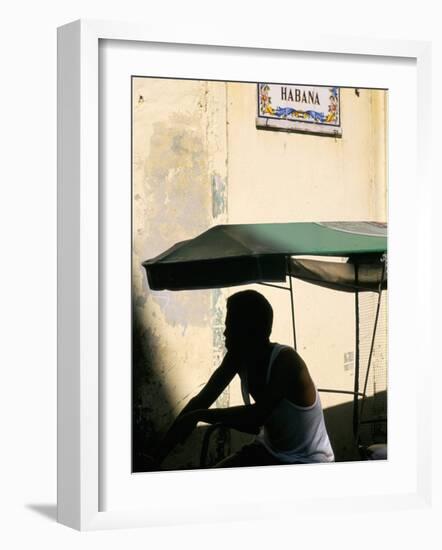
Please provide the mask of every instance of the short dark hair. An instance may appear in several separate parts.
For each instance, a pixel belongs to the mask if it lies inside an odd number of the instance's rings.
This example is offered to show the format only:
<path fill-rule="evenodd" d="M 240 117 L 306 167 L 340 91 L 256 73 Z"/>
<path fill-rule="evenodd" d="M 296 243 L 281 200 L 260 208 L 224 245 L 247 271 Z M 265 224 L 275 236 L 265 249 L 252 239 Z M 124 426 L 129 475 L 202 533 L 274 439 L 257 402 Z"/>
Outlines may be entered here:
<path fill-rule="evenodd" d="M 273 310 L 271 305 L 265 297 L 257 291 L 251 290 L 244 290 L 231 295 L 227 300 L 227 306 L 230 313 L 238 322 L 243 322 L 259 337 L 263 337 L 267 338 L 271 335 L 273 320 Z"/>

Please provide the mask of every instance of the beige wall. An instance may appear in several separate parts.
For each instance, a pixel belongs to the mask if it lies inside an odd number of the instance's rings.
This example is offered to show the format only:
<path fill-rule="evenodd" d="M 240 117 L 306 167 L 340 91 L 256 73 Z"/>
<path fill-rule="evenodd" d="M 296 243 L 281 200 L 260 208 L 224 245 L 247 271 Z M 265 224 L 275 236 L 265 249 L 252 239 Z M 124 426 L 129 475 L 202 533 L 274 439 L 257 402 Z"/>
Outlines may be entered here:
<path fill-rule="evenodd" d="M 289 221 L 366 220 L 386 221 L 385 115 L 387 95 L 381 91 L 341 89 L 342 138 L 337 138 L 257 129 L 255 125 L 256 107 L 256 85 L 250 84 L 141 79 L 134 79 L 133 98 L 134 157 L 133 200 L 134 237 L 133 272 L 134 276 L 135 370 L 140 379 L 136 396 L 152 437 L 164 428 L 189 397 L 196 393 L 218 363 L 223 353 L 222 331 L 225 297 L 234 289 L 219 291 L 149 292 L 140 264 L 182 239 L 191 238 L 214 224 Z M 295 281 L 295 297 L 298 348 L 309 366 L 318 386 L 351 389 L 353 384 L 352 371 L 344 368 L 344 353 L 354 351 L 354 297 Z M 274 341 L 292 343 L 290 304 L 286 291 L 254 286 L 271 300 L 275 312 Z M 197 463 L 198 439 L 195 435 L 194 452 L 182 451 L 170 459 L 171 468 L 183 461 L 189 465 Z M 235 384 L 217 405 L 240 404 L 239 385 Z M 322 394 L 325 408 L 349 401 L 348 396 Z"/>
<path fill-rule="evenodd" d="M 256 89 L 254 85 L 228 84 L 227 97 L 228 137 L 229 219 L 230 223 L 251 222 L 337 220 L 356 220 L 365 219 L 385 221 L 385 131 L 384 110 L 385 92 L 379 91 L 359 90 L 359 96 L 351 89 L 341 89 L 341 114 L 343 129 L 343 138 L 337 138 L 255 129 Z"/>
<path fill-rule="evenodd" d="M 230 83 L 227 90 L 228 112 L 228 195 L 229 199 L 228 218 L 230 223 L 294 221 L 361 220 L 386 221 L 386 133 L 385 128 L 386 92 L 377 90 L 341 89 L 341 115 L 343 130 L 342 138 L 309 135 L 256 129 L 254 116 L 256 112 L 256 88 L 252 85 Z M 355 351 L 354 296 L 336 292 L 294 281 L 298 350 L 307 362 L 318 387 L 353 390 L 354 371 L 345 367 L 344 354 Z M 275 307 L 275 324 L 273 340 L 292 344 L 290 304 L 285 292 L 261 287 L 262 291 Z M 323 393 L 321 397 L 324 408 L 341 405 L 350 401 L 349 395 Z M 349 447 L 351 440 L 348 422 L 335 436 L 336 443 Z"/>

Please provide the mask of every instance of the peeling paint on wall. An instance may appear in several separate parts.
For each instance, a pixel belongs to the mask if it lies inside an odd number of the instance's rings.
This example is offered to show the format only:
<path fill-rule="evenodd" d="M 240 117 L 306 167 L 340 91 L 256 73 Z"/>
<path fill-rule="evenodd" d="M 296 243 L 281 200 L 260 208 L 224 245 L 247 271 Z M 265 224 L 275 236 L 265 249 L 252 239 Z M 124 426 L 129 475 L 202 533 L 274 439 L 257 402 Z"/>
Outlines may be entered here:
<path fill-rule="evenodd" d="M 145 232 L 151 237 L 145 241 L 143 249 L 143 258 L 149 258 L 173 245 L 177 241 L 192 237 L 205 230 L 210 224 L 210 193 L 207 187 L 207 151 L 200 132 L 195 127 L 195 123 L 190 117 L 173 115 L 165 122 L 155 122 L 144 169 L 144 183 L 147 190 Z M 202 326 L 207 322 L 207 300 L 195 300 L 195 294 L 190 292 L 173 293 L 165 292 L 153 292 L 151 297 L 159 303 L 168 323 L 172 325 L 180 324 L 184 329 L 190 324 Z"/>
<path fill-rule="evenodd" d="M 226 291 L 223 289 L 214 289 L 212 292 L 212 314 L 213 346 L 213 365 L 214 369 L 220 365 L 226 352 L 224 342 L 224 338 L 226 303 Z M 216 405 L 220 407 L 228 406 L 229 402 L 229 388 L 227 388 L 217 400 Z"/>
<path fill-rule="evenodd" d="M 227 187 L 225 181 L 217 174 L 212 174 L 212 214 L 214 219 L 226 214 L 227 212 Z"/>
<path fill-rule="evenodd" d="M 224 341 L 225 318 L 227 293 L 225 289 L 213 289 L 212 294 L 213 343 L 213 368 L 216 369 L 220 364 L 226 352 Z M 212 213 L 213 217 L 218 223 L 226 221 L 227 215 L 227 187 L 225 181 L 217 174 L 212 174 Z M 231 435 L 229 430 L 225 429 L 221 429 L 217 433 L 215 444 L 211 458 L 212 463 L 217 463 L 225 457 L 231 452 Z M 230 389 L 229 385 L 216 400 L 216 407 L 221 408 L 229 407 L 230 403 Z"/>

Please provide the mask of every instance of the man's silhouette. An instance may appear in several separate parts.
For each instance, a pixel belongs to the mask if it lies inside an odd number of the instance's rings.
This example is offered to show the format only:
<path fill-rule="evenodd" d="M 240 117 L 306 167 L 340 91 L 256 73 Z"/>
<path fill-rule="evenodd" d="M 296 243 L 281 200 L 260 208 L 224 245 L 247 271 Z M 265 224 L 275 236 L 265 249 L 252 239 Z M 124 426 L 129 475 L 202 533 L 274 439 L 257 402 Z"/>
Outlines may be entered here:
<path fill-rule="evenodd" d="M 152 467 L 158 467 L 173 447 L 186 439 L 200 421 L 211 424 L 218 423 L 230 428 L 256 435 L 254 441 L 218 463 L 215 467 L 227 467 L 319 462 L 333 462 L 334 457 L 324 422 L 323 413 L 318 393 L 303 360 L 293 348 L 269 341 L 273 319 L 273 310 L 266 298 L 256 291 L 246 290 L 235 294 L 228 298 L 224 333 L 227 352 L 221 364 L 212 375 L 206 385 L 184 408 L 154 453 Z M 244 405 L 225 408 L 209 408 L 232 380 L 236 374 L 240 377 Z"/>

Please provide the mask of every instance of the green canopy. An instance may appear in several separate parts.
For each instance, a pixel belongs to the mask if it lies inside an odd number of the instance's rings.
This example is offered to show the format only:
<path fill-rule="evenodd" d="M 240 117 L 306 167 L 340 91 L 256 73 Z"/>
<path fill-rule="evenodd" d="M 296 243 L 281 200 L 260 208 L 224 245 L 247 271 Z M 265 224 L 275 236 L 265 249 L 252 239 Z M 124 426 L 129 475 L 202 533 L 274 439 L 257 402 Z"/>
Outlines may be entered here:
<path fill-rule="evenodd" d="M 382 266 L 382 259 L 387 250 L 386 224 L 371 222 L 300 222 L 292 223 L 236 224 L 215 226 L 192 239 L 177 243 L 158 256 L 144 262 L 150 288 L 154 290 L 183 290 L 232 286 L 258 282 L 272 282 L 285 281 L 287 275 L 339 290 L 370 290 L 379 286 L 380 280 L 385 278 L 385 270 Z M 329 256 L 347 258 L 347 263 L 323 261 L 315 264 L 314 260 L 297 259 L 298 256 Z"/>

